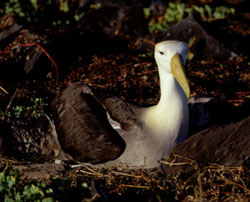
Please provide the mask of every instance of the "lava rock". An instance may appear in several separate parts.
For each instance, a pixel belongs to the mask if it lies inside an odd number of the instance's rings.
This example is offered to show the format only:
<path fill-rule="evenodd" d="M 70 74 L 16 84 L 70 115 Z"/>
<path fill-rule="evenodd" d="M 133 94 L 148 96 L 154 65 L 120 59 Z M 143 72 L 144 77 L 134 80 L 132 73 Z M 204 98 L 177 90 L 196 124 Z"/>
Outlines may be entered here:
<path fill-rule="evenodd" d="M 228 124 L 232 122 L 237 122 L 249 116 L 249 114 L 250 106 L 246 104 L 239 107 L 234 106 L 232 103 L 230 103 L 223 101 L 217 97 L 199 96 L 192 96 L 189 100 L 189 136 L 196 134 L 198 132 L 214 125 L 219 125 Z"/>
<path fill-rule="evenodd" d="M 250 159 L 250 116 L 240 122 L 232 123 L 220 126 L 214 126 L 204 130 L 198 133 L 190 138 L 184 142 L 176 146 L 172 151 L 171 155 L 164 160 L 163 167 L 164 171 L 169 174 L 174 174 L 180 172 L 188 172 L 194 168 L 192 163 L 197 162 L 202 163 L 207 162 L 219 164 L 225 166 L 234 166 L 249 165 Z"/>
<path fill-rule="evenodd" d="M 1 127 L 1 135 L 0 133 L 2 155 L 19 160 L 29 161 L 36 162 L 40 162 L 53 161 L 58 154 L 60 147 L 55 134 L 53 132 L 53 127 L 46 115 L 41 115 L 40 117 L 32 118 L 22 118 L 9 121 L 1 121 L 0 125 Z"/>
<path fill-rule="evenodd" d="M 209 59 L 214 58 L 219 58 L 228 59 L 237 56 L 233 51 L 224 46 L 224 44 L 217 40 L 212 36 L 207 33 L 201 25 L 195 20 L 193 16 L 190 16 L 175 24 L 170 27 L 158 32 L 159 33 L 149 35 L 149 39 L 157 43 L 158 42 L 166 40 L 178 40 L 183 41 L 187 43 L 191 40 L 193 41 L 190 50 L 194 55 L 195 58 Z"/>
<path fill-rule="evenodd" d="M 147 24 L 144 16 L 143 7 L 139 6 L 128 6 L 124 2 L 120 1 L 106 1 L 101 3 L 101 7 L 98 9 L 90 9 L 80 21 L 78 26 L 81 31 L 85 33 L 90 33 L 101 36 L 102 35 L 109 37 L 114 37 L 121 36 L 127 38 L 136 39 L 141 36 L 145 36 L 148 32 Z"/>

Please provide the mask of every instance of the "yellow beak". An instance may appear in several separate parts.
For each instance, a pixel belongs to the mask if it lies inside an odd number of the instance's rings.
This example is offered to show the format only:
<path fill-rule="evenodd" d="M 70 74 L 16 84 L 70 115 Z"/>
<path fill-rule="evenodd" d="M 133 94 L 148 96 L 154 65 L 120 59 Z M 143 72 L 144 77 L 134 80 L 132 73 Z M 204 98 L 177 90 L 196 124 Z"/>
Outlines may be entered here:
<path fill-rule="evenodd" d="M 190 90 L 188 82 L 184 72 L 184 69 L 181 62 L 181 56 L 178 54 L 176 54 L 172 57 L 171 62 L 171 72 L 174 76 L 182 88 L 186 95 L 188 101 L 190 97 Z"/>

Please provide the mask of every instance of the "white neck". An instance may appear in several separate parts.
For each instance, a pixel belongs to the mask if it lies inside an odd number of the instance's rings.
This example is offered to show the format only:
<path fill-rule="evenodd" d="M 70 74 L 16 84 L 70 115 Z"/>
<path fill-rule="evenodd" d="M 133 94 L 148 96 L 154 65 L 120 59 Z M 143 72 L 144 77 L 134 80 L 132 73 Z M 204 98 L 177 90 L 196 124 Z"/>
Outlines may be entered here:
<path fill-rule="evenodd" d="M 151 130 L 153 134 L 158 135 L 162 137 L 166 134 L 166 135 L 170 135 L 178 136 L 179 131 L 178 129 L 183 127 L 180 127 L 184 119 L 188 118 L 187 99 L 185 94 L 181 87 L 171 73 L 166 72 L 163 68 L 159 67 L 160 84 L 161 96 L 158 104 L 146 110 L 145 117 L 144 119 L 146 124 Z M 171 131 L 177 131 L 177 134 L 172 134 Z"/>
<path fill-rule="evenodd" d="M 169 103 L 169 100 L 173 99 L 171 96 L 176 87 L 176 83 L 175 79 L 173 75 L 165 71 L 160 68 L 159 69 L 160 87 L 160 93 L 161 93 L 159 102 L 158 103 L 156 106 L 157 108 L 166 109 L 164 108 L 168 106 L 167 105 L 166 103 Z"/>

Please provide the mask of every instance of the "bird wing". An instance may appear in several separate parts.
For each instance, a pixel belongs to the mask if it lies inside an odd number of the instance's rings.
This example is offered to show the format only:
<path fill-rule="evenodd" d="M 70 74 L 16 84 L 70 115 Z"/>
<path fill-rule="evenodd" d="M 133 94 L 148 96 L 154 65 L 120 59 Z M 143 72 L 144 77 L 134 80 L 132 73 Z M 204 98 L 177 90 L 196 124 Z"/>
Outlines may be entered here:
<path fill-rule="evenodd" d="M 100 163 L 115 159 L 121 155 L 125 148 L 125 142 L 115 129 L 113 129 L 108 120 L 106 111 L 93 94 L 92 90 L 86 85 L 80 82 L 78 82 L 68 86 L 64 91 L 58 94 L 52 104 L 52 109 L 59 141 L 64 152 L 70 155 L 74 160 L 82 162 Z"/>
<path fill-rule="evenodd" d="M 129 131 L 132 127 L 137 126 L 140 128 L 142 127 L 141 116 L 143 112 L 143 108 L 141 108 L 128 102 L 126 102 L 118 97 L 117 97 L 106 92 L 101 90 L 97 90 L 93 89 L 92 91 L 94 96 L 107 112 L 111 119 L 120 125 L 122 130 Z"/>

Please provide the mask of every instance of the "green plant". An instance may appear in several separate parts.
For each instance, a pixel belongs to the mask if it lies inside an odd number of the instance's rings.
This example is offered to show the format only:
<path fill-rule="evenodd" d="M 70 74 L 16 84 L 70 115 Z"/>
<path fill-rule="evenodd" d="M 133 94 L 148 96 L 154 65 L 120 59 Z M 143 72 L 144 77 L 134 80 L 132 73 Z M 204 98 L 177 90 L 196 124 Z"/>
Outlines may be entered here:
<path fill-rule="evenodd" d="M 26 20 L 31 20 L 35 14 L 35 10 L 36 11 L 38 7 L 37 2 L 36 0 L 31 0 L 26 2 L 26 4 L 22 3 L 18 0 L 8 0 L 10 1 L 6 1 L 4 5 L 5 11 L 6 14 L 15 15 L 19 17 L 22 17 L 28 19 Z"/>
<path fill-rule="evenodd" d="M 7 0 L 7 1 L 1 4 L 0 3 L 0 7 L 2 5 L 3 9 L 0 8 L 0 14 L 7 14 L 20 17 L 21 18 L 26 21 L 31 22 L 38 22 L 49 23 L 49 25 L 58 26 L 66 26 L 70 24 L 71 22 L 75 20 L 74 17 L 75 14 L 73 10 L 69 10 L 75 7 L 73 6 L 75 5 L 71 5 L 68 0 L 53 1 L 51 0 L 47 1 L 29 0 Z M 50 13 L 50 15 L 47 14 Z"/>
<path fill-rule="evenodd" d="M 67 179 L 55 177 L 51 179 L 45 183 L 34 180 L 29 180 L 25 179 L 19 171 L 11 168 L 7 162 L 5 162 L 5 166 L 0 168 L 0 202 L 42 202 L 65 201 L 83 201 L 83 199 L 90 198 L 90 194 L 91 190 L 90 186 L 85 182 L 79 181 L 79 183 L 74 182 L 69 178 L 65 178 Z M 1 161 L 1 165 L 3 165 Z"/>
<path fill-rule="evenodd" d="M 68 0 L 60 0 L 59 5 L 60 5 L 59 8 L 60 11 L 67 12 L 70 10 L 68 3 Z"/>
<path fill-rule="evenodd" d="M 41 117 L 44 113 L 43 108 L 41 107 L 49 105 L 43 100 L 45 99 L 42 98 L 31 98 L 30 101 L 31 101 L 31 105 L 16 105 L 12 107 L 6 112 L 0 109 L 0 117 L 14 118 L 27 117 L 37 118 Z"/>
<path fill-rule="evenodd" d="M 21 17 L 24 17 L 25 14 L 24 13 L 22 10 L 21 6 L 18 0 L 10 0 L 6 2 L 5 5 L 5 13 L 8 14 L 12 14 L 10 15 L 16 14 Z"/>
<path fill-rule="evenodd" d="M 7 162 L 4 168 L 0 174 L 0 201 L 9 202 L 14 202 L 31 201 L 35 201 L 50 202 L 54 201 L 52 197 L 53 191 L 51 188 L 47 188 L 47 186 L 43 183 L 35 183 L 31 184 L 29 183 L 25 184 L 21 184 L 20 181 L 20 173 L 16 170 L 10 169 L 8 165 L 8 163 Z"/>
<path fill-rule="evenodd" d="M 21 112 L 25 109 L 21 106 L 14 106 L 13 108 L 12 106 L 12 111 L 15 117 L 16 117 L 20 116 Z"/>
<path fill-rule="evenodd" d="M 201 18 L 202 20 L 206 21 L 210 21 L 219 19 L 223 19 L 229 15 L 235 13 L 235 9 L 233 8 L 228 8 L 224 6 L 213 8 L 208 5 L 203 5 L 205 6 L 201 7 L 195 5 L 191 7 L 185 7 L 187 6 L 183 3 L 175 2 L 176 3 L 170 2 L 165 10 L 163 15 L 159 15 L 155 13 L 148 8 L 144 8 L 144 14 L 147 19 L 149 19 L 149 28 L 150 32 L 154 32 L 159 31 L 170 26 L 171 25 L 177 22 L 182 20 L 185 16 L 189 16 L 194 14 L 198 14 Z"/>
<path fill-rule="evenodd" d="M 191 61 L 193 59 L 194 55 L 194 53 L 190 51 L 191 46 L 192 47 L 196 40 L 196 37 L 194 36 L 192 37 L 188 40 L 188 44 L 189 48 L 187 55 L 187 60 Z"/>
<path fill-rule="evenodd" d="M 153 32 L 161 30 L 168 27 L 173 24 L 183 19 L 186 14 L 190 15 L 192 14 L 192 10 L 190 8 L 186 8 L 185 4 L 184 3 L 170 2 L 165 10 L 164 14 L 161 16 L 156 16 L 158 17 L 154 18 L 154 13 L 152 13 L 153 16 L 152 17 L 149 22 L 149 28 L 150 32 Z M 150 18 L 151 15 L 151 12 L 149 8 L 145 8 L 144 10 L 144 14 L 146 18 Z"/>
<path fill-rule="evenodd" d="M 200 14 L 201 18 L 205 21 L 211 21 L 219 19 L 224 19 L 227 15 L 234 14 L 235 14 L 235 9 L 233 8 L 228 8 L 224 6 L 220 6 L 215 8 L 210 7 L 209 5 L 206 5 L 203 7 L 194 6 L 192 7 L 193 11 L 194 11 Z"/>
<path fill-rule="evenodd" d="M 183 19 L 185 11 L 185 4 L 183 3 L 174 3 L 170 2 L 166 12 L 165 11 L 164 19 L 165 25 L 168 26 L 169 24 L 170 23 L 180 21 L 182 19 Z"/>
<path fill-rule="evenodd" d="M 44 112 L 43 111 L 42 106 L 47 106 L 48 104 L 44 102 L 44 99 L 42 98 L 34 98 L 36 99 L 31 98 L 31 100 L 33 104 L 32 106 L 26 108 L 27 111 L 30 112 L 30 115 L 36 118 L 40 117 Z"/>
<path fill-rule="evenodd" d="M 97 4 L 92 4 L 91 3 L 90 8 L 95 9 L 99 9 L 103 6 L 102 5 L 101 3 L 95 3 Z"/>
<path fill-rule="evenodd" d="M 75 21 L 79 21 L 85 14 L 86 13 L 82 12 L 78 14 L 73 15 L 75 16 L 74 17 Z"/>

